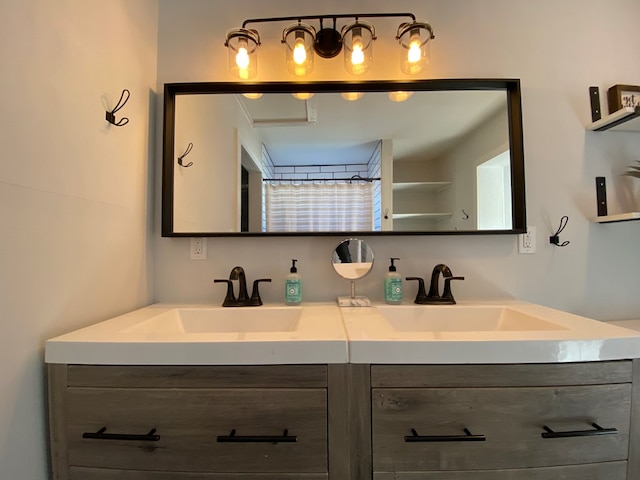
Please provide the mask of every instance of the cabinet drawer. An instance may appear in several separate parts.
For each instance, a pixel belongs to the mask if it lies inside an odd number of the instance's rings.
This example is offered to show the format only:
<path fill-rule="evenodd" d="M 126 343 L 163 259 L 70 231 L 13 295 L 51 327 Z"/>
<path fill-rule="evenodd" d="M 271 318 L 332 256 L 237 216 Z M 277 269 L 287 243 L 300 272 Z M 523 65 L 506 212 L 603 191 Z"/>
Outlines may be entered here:
<path fill-rule="evenodd" d="M 393 389 L 372 389 L 373 443 L 374 471 L 397 472 L 452 470 L 483 470 L 567 465 L 626 460 L 628 454 L 631 390 L 630 384 L 566 387 Z M 562 438 L 542 438 L 543 425 L 557 432 L 593 431 L 593 422 L 604 428 L 616 428 L 616 433 Z M 466 441 L 469 439 L 415 438 L 412 429 L 420 437 L 442 436 L 447 437 L 454 435 L 465 437 L 464 428 L 474 435 L 484 435 L 487 441 Z"/>
<path fill-rule="evenodd" d="M 190 473 L 162 472 L 127 470 L 120 470 L 78 467 L 71 467 L 69 480 L 328 480 L 328 474 L 288 474 L 284 473 L 270 474 L 262 474 L 258 473 L 254 474 L 212 473 Z M 610 480 L 618 480 L 613 478 Z"/>
<path fill-rule="evenodd" d="M 325 473 L 327 469 L 327 402 L 325 389 L 166 389 L 68 388 L 66 409 L 69 465 L 120 469 L 192 472 L 270 472 Z M 83 438 L 83 434 L 97 432 L 106 427 L 107 438 Z M 159 438 L 143 439 L 127 435 L 147 435 L 153 428 Z M 109 438 L 109 434 L 125 434 L 124 438 Z"/>
<path fill-rule="evenodd" d="M 489 471 L 489 470 L 466 472 L 435 472 L 413 473 L 378 473 L 374 474 L 374 480 L 627 480 L 627 462 L 613 462 L 611 463 L 572 466 L 550 467 L 527 469 L 514 469 Z"/>

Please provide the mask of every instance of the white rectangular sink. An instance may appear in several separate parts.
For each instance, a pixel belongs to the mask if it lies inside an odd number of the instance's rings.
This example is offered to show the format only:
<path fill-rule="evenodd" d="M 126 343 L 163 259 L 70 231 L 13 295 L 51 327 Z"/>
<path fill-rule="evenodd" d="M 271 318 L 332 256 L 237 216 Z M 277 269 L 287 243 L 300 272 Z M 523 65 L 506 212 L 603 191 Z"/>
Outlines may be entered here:
<path fill-rule="evenodd" d="M 187 333 L 223 333 L 276 332 L 292 332 L 298 328 L 302 312 L 302 307 L 274 307 L 270 308 L 248 307 L 232 308 L 214 307 L 202 308 L 180 308 L 172 309 L 124 329 L 120 333 L 182 334 Z"/>
<path fill-rule="evenodd" d="M 245 365 L 346 363 L 348 359 L 348 345 L 339 307 L 334 304 L 307 304 L 300 306 L 266 305 L 257 307 L 226 307 L 202 305 L 170 305 L 156 304 L 129 313 L 46 341 L 45 358 L 46 363 L 136 365 Z"/>
<path fill-rule="evenodd" d="M 464 364 L 577 362 L 637 358 L 640 354 L 640 335 L 636 332 L 605 323 L 542 306 L 514 300 L 498 301 L 460 302 L 456 305 L 375 305 L 370 308 L 347 307 L 341 309 L 349 342 L 350 363 L 393 364 Z"/>
<path fill-rule="evenodd" d="M 377 306 L 376 308 L 393 329 L 400 332 L 435 332 L 524 331 L 551 330 L 565 330 L 567 328 L 536 316 L 504 306 L 466 306 L 438 305 L 434 306 L 412 305 L 401 305 L 399 306 Z"/>

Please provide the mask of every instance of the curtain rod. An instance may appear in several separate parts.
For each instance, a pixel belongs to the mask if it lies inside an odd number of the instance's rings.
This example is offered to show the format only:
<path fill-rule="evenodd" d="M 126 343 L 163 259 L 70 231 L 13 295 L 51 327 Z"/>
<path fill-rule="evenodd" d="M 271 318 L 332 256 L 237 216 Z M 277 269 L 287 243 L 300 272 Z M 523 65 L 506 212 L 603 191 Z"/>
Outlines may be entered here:
<path fill-rule="evenodd" d="M 363 181 L 368 182 L 379 181 L 382 179 L 379 177 L 372 178 L 368 177 L 363 177 L 355 176 L 357 177 L 343 178 L 322 178 L 304 179 L 290 178 L 268 179 L 263 179 L 263 182 L 300 182 L 329 181 L 343 181 L 347 182 L 358 181 Z"/>

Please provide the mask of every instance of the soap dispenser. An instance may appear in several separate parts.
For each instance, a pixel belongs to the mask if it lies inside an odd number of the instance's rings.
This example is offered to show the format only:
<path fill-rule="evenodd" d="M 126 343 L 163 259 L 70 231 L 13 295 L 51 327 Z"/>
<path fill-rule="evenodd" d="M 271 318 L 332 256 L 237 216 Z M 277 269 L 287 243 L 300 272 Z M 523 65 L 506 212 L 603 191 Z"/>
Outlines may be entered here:
<path fill-rule="evenodd" d="M 400 304 L 402 300 L 402 276 L 397 271 L 394 261 L 399 260 L 399 258 L 390 258 L 391 263 L 388 270 L 384 278 L 384 296 L 386 304 Z"/>
<path fill-rule="evenodd" d="M 297 259 L 292 259 L 292 265 L 290 269 L 290 273 L 285 277 L 285 303 L 288 305 L 299 305 L 302 300 L 302 283 L 301 276 L 298 274 L 296 265 Z"/>

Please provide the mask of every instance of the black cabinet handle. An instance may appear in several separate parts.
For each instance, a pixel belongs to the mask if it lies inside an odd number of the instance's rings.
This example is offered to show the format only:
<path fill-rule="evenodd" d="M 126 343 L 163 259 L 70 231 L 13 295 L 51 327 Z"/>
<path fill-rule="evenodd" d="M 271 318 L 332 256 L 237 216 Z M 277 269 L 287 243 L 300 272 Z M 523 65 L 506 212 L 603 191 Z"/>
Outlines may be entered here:
<path fill-rule="evenodd" d="M 150 430 L 146 435 L 136 434 L 105 433 L 108 428 L 103 427 L 95 433 L 89 432 L 84 432 L 81 438 L 101 440 L 113 440 L 136 441 L 160 441 L 160 436 L 155 434 L 156 430 L 155 428 Z"/>
<path fill-rule="evenodd" d="M 486 441 L 486 435 L 474 435 L 466 428 L 463 429 L 465 435 L 446 435 L 424 436 L 419 435 L 415 429 L 411 429 L 412 435 L 403 437 L 405 442 L 453 442 L 476 441 Z"/>
<path fill-rule="evenodd" d="M 603 428 L 595 423 L 590 424 L 595 428 L 592 430 L 586 430 L 564 431 L 558 432 L 554 431 L 546 425 L 542 428 L 546 431 L 541 434 L 542 438 L 548 439 L 549 438 L 560 438 L 579 437 L 599 435 L 604 435 L 617 434 L 618 430 L 615 428 Z"/>
<path fill-rule="evenodd" d="M 242 436 L 236 435 L 236 431 L 234 428 L 228 436 L 217 436 L 217 442 L 230 443 L 292 443 L 297 442 L 297 436 L 292 436 L 288 435 L 288 430 L 284 430 L 282 436 Z"/>

